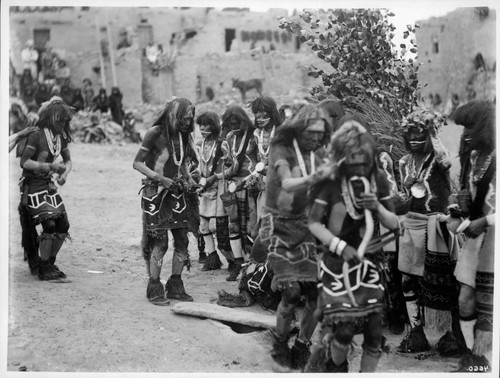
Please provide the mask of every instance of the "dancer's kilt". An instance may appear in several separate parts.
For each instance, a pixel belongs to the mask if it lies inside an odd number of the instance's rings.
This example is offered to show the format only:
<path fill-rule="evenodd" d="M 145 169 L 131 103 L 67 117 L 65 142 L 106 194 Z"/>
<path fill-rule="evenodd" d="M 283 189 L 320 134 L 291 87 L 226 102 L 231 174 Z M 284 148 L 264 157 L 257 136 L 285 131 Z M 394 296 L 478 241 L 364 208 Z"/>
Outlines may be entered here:
<path fill-rule="evenodd" d="M 366 255 L 363 261 L 358 264 L 350 264 L 348 273 L 350 286 L 356 303 L 351 301 L 344 279 L 343 269 L 344 259 L 327 251 L 322 254 L 320 264 L 320 275 L 318 307 L 322 312 L 325 319 L 332 322 L 357 321 L 372 313 L 382 313 L 385 308 L 385 292 L 382 274 L 380 268 L 380 261 L 383 257 L 381 251 Z"/>
<path fill-rule="evenodd" d="M 280 284 L 299 281 L 304 282 L 317 282 L 317 256 L 315 239 L 307 227 L 307 219 L 305 216 L 298 218 L 286 218 L 269 213 L 262 216 L 259 234 L 261 241 L 265 243 L 269 241 L 268 254 L 268 258 L 274 273 L 273 288 Z"/>
<path fill-rule="evenodd" d="M 144 214 L 143 219 L 145 226 L 147 235 L 160 239 L 167 238 L 167 231 L 171 229 L 185 228 L 189 231 L 194 232 L 198 229 L 196 225 L 199 220 L 198 206 L 196 194 L 188 194 L 183 191 L 177 193 L 172 191 L 167 190 L 154 182 L 144 180 L 143 185 L 141 205 Z"/>
<path fill-rule="evenodd" d="M 57 190 L 57 187 L 51 178 L 41 178 L 23 177 L 20 182 L 21 196 L 21 204 L 27 208 L 35 224 L 39 224 L 48 219 L 54 219 L 63 216 L 66 212 L 63 200 Z"/>

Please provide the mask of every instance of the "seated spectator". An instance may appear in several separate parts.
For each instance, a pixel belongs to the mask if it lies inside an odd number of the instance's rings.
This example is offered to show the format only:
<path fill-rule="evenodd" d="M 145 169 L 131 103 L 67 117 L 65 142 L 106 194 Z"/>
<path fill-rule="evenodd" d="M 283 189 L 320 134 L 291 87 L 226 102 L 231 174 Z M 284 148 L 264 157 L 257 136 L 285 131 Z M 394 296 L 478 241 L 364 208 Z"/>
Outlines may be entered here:
<path fill-rule="evenodd" d="M 84 99 L 82 95 L 81 90 L 80 88 L 76 88 L 73 93 L 73 98 L 70 104 L 77 112 L 83 110 L 84 108 Z"/>
<path fill-rule="evenodd" d="M 105 88 L 101 88 L 98 95 L 93 99 L 93 111 L 97 111 L 98 110 L 102 112 L 100 113 L 107 113 L 108 111 L 108 99 Z"/>

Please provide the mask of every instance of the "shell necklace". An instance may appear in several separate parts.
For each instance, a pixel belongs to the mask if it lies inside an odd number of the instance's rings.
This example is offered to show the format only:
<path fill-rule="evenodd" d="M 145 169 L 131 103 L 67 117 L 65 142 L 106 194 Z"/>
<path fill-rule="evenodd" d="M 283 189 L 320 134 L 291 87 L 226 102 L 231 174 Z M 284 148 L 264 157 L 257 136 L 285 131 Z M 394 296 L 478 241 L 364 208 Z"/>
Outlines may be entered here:
<path fill-rule="evenodd" d="M 245 145 L 245 140 L 247 135 L 248 129 L 245 129 L 245 131 L 237 151 L 236 152 L 235 146 L 236 148 L 237 137 L 235 133 L 235 135 L 234 142 L 232 148 L 233 157 L 238 158 L 241 153 L 243 149 L 244 143 Z"/>
<path fill-rule="evenodd" d="M 264 150 L 263 145 L 263 139 L 264 129 L 261 129 L 258 138 L 258 147 L 259 151 L 262 156 L 266 157 L 269 153 L 271 142 L 275 134 L 275 131 L 276 127 L 274 124 L 269 138 L 269 144 L 267 150 Z"/>
<path fill-rule="evenodd" d="M 177 159 L 174 142 L 172 140 L 173 160 L 175 165 L 179 167 L 182 163 L 184 158 L 184 149 L 182 137 L 181 133 L 178 133 L 179 142 L 180 152 L 180 158 L 178 161 Z"/>
<path fill-rule="evenodd" d="M 44 128 L 44 131 L 49 149 L 52 155 L 56 158 L 58 157 L 61 151 L 61 138 L 59 133 L 55 137 L 52 132 L 53 131 L 48 128 Z"/>
<path fill-rule="evenodd" d="M 299 166 L 303 177 L 304 177 L 308 176 L 306 166 L 301 152 L 299 148 L 297 140 L 294 137 L 293 141 L 293 145 L 296 153 Z M 315 163 L 314 152 L 310 150 L 310 160 L 311 173 L 312 175 L 315 171 Z"/>
<path fill-rule="evenodd" d="M 201 148 L 200 155 L 201 158 L 204 163 L 208 164 L 208 163 L 212 157 L 213 157 L 216 145 L 217 145 L 216 140 L 214 140 L 213 144 L 207 158 L 205 158 L 204 154 L 205 148 L 205 144 L 206 140 L 205 138 L 202 142 Z"/>

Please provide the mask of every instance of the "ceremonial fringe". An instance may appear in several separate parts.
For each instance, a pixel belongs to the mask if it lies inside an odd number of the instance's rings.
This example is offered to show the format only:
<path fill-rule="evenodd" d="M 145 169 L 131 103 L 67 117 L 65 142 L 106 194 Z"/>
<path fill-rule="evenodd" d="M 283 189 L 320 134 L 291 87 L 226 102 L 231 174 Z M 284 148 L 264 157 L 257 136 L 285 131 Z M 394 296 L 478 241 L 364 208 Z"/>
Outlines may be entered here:
<path fill-rule="evenodd" d="M 159 278 L 155 279 L 154 278 L 150 278 L 148 283 L 146 295 L 148 299 L 152 299 L 160 297 L 164 297 L 165 293 L 163 285 L 161 282 Z"/>
<path fill-rule="evenodd" d="M 451 329 L 451 325 L 452 319 L 450 310 L 438 310 L 427 307 L 426 306 L 424 311 L 425 317 L 425 327 L 427 328 L 436 330 L 439 334 Z"/>
<path fill-rule="evenodd" d="M 203 266 L 202 270 L 216 270 L 221 268 L 222 266 L 222 262 L 221 262 L 217 252 L 214 251 L 208 255 Z"/>
<path fill-rule="evenodd" d="M 218 305 L 232 308 L 237 307 L 246 307 L 251 306 L 254 302 L 250 296 L 251 295 L 236 294 L 238 295 L 228 293 L 224 290 L 220 290 L 218 293 L 218 298 L 217 303 Z"/>
<path fill-rule="evenodd" d="M 480 356 L 486 356 L 487 354 L 491 354 L 492 350 L 492 332 L 487 331 L 475 330 L 475 338 L 473 350 L 473 354 Z"/>

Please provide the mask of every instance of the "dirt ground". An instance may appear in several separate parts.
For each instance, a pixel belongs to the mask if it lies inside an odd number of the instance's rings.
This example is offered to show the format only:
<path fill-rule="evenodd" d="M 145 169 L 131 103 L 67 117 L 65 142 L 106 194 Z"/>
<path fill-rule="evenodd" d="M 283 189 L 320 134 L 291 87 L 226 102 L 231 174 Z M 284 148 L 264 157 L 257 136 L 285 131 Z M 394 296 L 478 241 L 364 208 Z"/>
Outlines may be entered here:
<path fill-rule="evenodd" d="M 220 322 L 176 315 L 171 310 L 176 301 L 172 301 L 170 306 L 159 307 L 149 304 L 146 298 L 145 270 L 139 244 L 141 235 L 140 186 L 141 175 L 131 168 L 138 145 L 97 145 L 77 143 L 70 146 L 74 169 L 64 187 L 60 188 L 69 216 L 72 241 L 68 241 L 61 250 L 57 263 L 72 282 L 63 284 L 42 282 L 30 274 L 20 243 L 20 227 L 17 209 L 19 198 L 17 183 L 21 171 L 13 152 L 10 157 L 9 306 L 7 371 L 52 372 L 114 372 L 269 373 L 278 371 L 270 356 L 270 339 L 266 331 L 238 333 Z M 419 355 L 400 355 L 394 351 L 404 335 L 395 336 L 385 331 L 393 350 L 381 358 L 377 372 L 448 372 L 456 368 L 457 359 L 439 357 L 435 350 Z M 238 283 L 225 281 L 227 263 L 220 271 L 202 272 L 196 260 L 198 254 L 195 240 L 191 236 L 189 249 L 193 260 L 192 270 L 183 274 L 186 290 L 198 302 L 209 302 L 215 298 L 219 289 L 236 292 Z M 356 335 L 354 351 L 350 358 L 352 371 L 359 371 L 362 337 Z M 172 250 L 168 250 L 161 279 L 166 280 L 170 274 Z M 440 335 L 428 331 L 429 340 L 433 346 Z M 247 311 L 264 311 L 257 304 Z"/>

